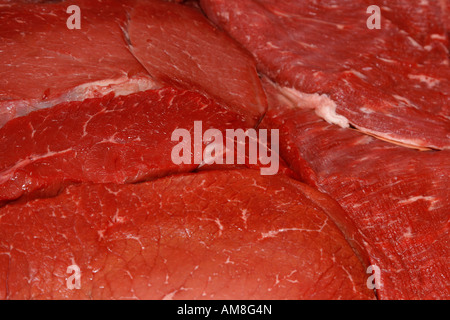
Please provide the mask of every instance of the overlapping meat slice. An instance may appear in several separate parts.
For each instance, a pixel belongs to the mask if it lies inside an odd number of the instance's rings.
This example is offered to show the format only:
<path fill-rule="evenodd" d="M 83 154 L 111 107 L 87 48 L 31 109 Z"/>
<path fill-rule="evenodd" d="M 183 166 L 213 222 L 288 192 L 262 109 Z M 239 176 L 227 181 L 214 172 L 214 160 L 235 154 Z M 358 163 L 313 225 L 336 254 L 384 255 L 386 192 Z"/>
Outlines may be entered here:
<path fill-rule="evenodd" d="M 441 54 L 435 54 L 434 47 L 424 39 L 423 45 L 413 38 L 422 39 L 425 27 L 418 31 L 409 34 L 383 16 L 381 29 L 368 30 L 366 22 L 369 16 L 366 12 L 368 5 L 366 1 L 288 1 L 280 2 L 268 0 L 260 1 L 239 1 L 202 0 L 202 6 L 208 16 L 247 48 L 257 58 L 259 70 L 281 85 L 300 94 L 320 94 L 325 101 L 326 112 L 319 114 L 329 122 L 345 127 L 352 125 L 364 132 L 409 146 L 423 148 L 450 149 L 450 73 L 448 53 L 441 45 Z M 445 34 L 436 33 L 430 26 L 428 37 L 445 44 L 449 42 Z M 430 1 L 428 6 L 435 8 L 439 4 Z M 436 16 L 430 15 L 430 21 L 435 21 Z"/>
<path fill-rule="evenodd" d="M 38 194 L 42 196 L 54 195 L 66 184 L 86 181 L 104 183 L 130 183 L 163 176 L 171 173 L 191 171 L 197 167 L 193 158 L 197 149 L 191 146 L 191 164 L 175 164 L 171 155 L 173 147 L 180 141 L 172 141 L 172 134 L 176 128 L 186 129 L 194 135 L 194 121 L 202 121 L 201 134 L 209 128 L 221 130 L 237 128 L 246 129 L 246 119 L 196 92 L 169 88 L 157 90 L 150 90 L 125 96 L 114 97 L 110 94 L 104 97 L 63 103 L 54 107 L 35 111 L 26 116 L 11 120 L 0 131 L 0 202 L 17 199 L 23 195 Z M 194 145 L 194 136 L 190 143 Z"/>
<path fill-rule="evenodd" d="M 341 232 L 333 222 L 334 217 L 342 215 L 341 209 L 333 200 L 303 184 L 282 176 L 264 177 L 252 170 L 212 171 L 187 175 L 177 175 L 139 184 L 117 185 L 86 185 L 71 186 L 55 198 L 37 199 L 24 204 L 10 204 L 0 209 L 0 297 L 10 299 L 275 299 L 374 299 L 374 293 L 366 287 L 366 271 Z M 75 288 L 74 270 L 80 270 L 79 290 Z"/>
<path fill-rule="evenodd" d="M 433 0 L 421 1 L 414 4 L 407 0 L 366 0 L 367 5 L 378 5 L 381 10 L 382 16 L 390 20 L 402 30 L 406 31 L 413 39 L 430 52 L 430 63 L 448 59 L 448 55 L 449 41 L 447 33 L 446 19 L 448 19 L 447 1 L 443 0 Z"/>
<path fill-rule="evenodd" d="M 192 89 L 200 88 L 218 101 L 243 114 L 254 124 L 258 123 L 267 108 L 265 97 L 259 78 L 256 72 L 256 65 L 252 56 L 226 34 L 215 27 L 196 9 L 189 7 L 161 1 L 138 2 L 131 7 L 129 15 L 129 21 L 126 27 L 130 43 L 130 50 L 154 78 L 173 85 L 179 85 L 185 88 Z"/>
<path fill-rule="evenodd" d="M 153 88 L 157 86 L 140 64 L 127 50 L 120 25 L 126 18 L 125 11 L 119 6 L 114 6 L 114 1 L 72 1 L 70 5 L 77 5 L 81 12 L 81 29 L 69 29 L 66 24 L 70 14 L 66 13 L 69 3 L 25 4 L 9 4 L 0 6 L 0 59 L 2 63 L 0 70 L 0 126 L 4 125 L 7 121 L 18 116 L 22 116 L 34 110 L 49 107 L 64 101 L 83 100 L 90 97 L 96 97 L 112 92 L 125 94 Z"/>
<path fill-rule="evenodd" d="M 87 98 L 100 97 L 114 91 L 114 95 L 125 95 L 136 92 L 159 88 L 169 83 L 180 85 L 185 89 L 206 93 L 229 108 L 246 116 L 249 123 L 255 125 L 266 110 L 266 100 L 257 74 L 254 59 L 223 32 L 216 29 L 196 10 L 179 4 L 157 1 L 77 0 L 69 4 L 79 6 L 81 20 L 80 29 L 68 29 L 67 21 L 73 12 L 67 12 L 68 2 L 32 4 L 19 3 L 2 5 L 0 9 L 0 58 L 3 62 L 0 72 L 0 127 L 13 118 L 25 115 L 34 110 L 53 106 L 65 101 L 81 101 Z M 172 17 L 168 20 L 165 13 L 170 13 Z M 129 43 L 131 39 L 133 47 L 131 53 Z"/>
<path fill-rule="evenodd" d="M 372 264 L 380 268 L 381 286 L 377 292 L 378 297 L 382 299 L 448 299 L 450 295 L 449 287 L 450 273 L 448 266 L 450 255 L 449 245 L 450 171 L 450 151 L 436 151 L 422 152 L 398 146 L 369 137 L 354 130 L 344 129 L 328 124 L 307 108 L 279 108 L 289 105 L 289 99 L 281 100 L 276 96 L 271 95 L 270 102 L 274 108 L 269 111 L 263 123 L 263 127 L 276 128 L 280 130 L 280 153 L 287 163 L 311 185 L 328 194 L 340 204 L 359 230 L 363 239 L 362 245 L 368 250 Z"/>

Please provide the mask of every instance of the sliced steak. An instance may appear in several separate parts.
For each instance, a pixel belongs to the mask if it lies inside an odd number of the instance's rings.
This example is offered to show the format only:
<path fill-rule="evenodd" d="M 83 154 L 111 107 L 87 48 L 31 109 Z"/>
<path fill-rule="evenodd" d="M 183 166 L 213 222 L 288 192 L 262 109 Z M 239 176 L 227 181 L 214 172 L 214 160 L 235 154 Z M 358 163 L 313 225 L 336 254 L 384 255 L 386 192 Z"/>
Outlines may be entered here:
<path fill-rule="evenodd" d="M 160 1 L 140 1 L 130 9 L 129 23 L 126 27 L 130 42 L 130 50 L 154 78 L 171 85 L 178 85 L 188 89 L 200 88 L 212 97 L 252 120 L 253 125 L 258 122 L 266 110 L 267 105 L 263 89 L 256 71 L 256 65 L 252 56 L 226 34 L 215 27 L 196 9 L 182 5 Z"/>
<path fill-rule="evenodd" d="M 202 0 L 201 4 L 208 16 L 247 48 L 257 58 L 259 70 L 279 84 L 302 94 L 320 94 L 323 101 L 322 110 L 318 112 L 323 118 L 342 127 L 354 126 L 364 132 L 411 147 L 445 149 L 450 149 L 450 72 L 448 51 L 443 47 L 444 53 L 436 56 L 431 45 L 417 42 L 414 37 L 423 35 L 401 25 L 397 25 L 383 16 L 381 29 L 368 30 L 366 23 L 369 16 L 366 12 L 368 5 L 366 1 L 288 1 L 280 2 L 270 0 L 258 1 L 248 0 L 240 1 Z M 447 36 L 429 28 L 428 38 L 435 38 L 443 44 L 448 42 Z M 437 2 L 428 1 L 429 13 L 441 8 Z"/>
<path fill-rule="evenodd" d="M 400 29 L 405 31 L 416 41 L 430 52 L 430 57 L 434 60 L 448 59 L 448 55 L 449 41 L 446 28 L 446 19 L 448 19 L 447 6 L 447 0 L 433 0 L 421 1 L 413 4 L 407 0 L 365 0 L 368 5 L 377 4 L 381 9 L 382 16 L 390 20 L 397 25 Z"/>
<path fill-rule="evenodd" d="M 366 271 L 334 222 L 332 217 L 342 215 L 341 209 L 333 200 L 303 184 L 282 176 L 264 177 L 254 170 L 236 170 L 173 176 L 135 185 L 87 185 L 71 186 L 55 198 L 33 200 L 25 204 L 10 204 L 0 209 L 0 297 L 10 299 L 265 299 L 374 299 L 374 293 L 366 287 Z M 67 287 L 76 284 L 73 277 L 73 264 L 81 271 L 79 289 Z"/>
<path fill-rule="evenodd" d="M 178 4 L 159 1 L 78 0 L 70 2 L 35 4 L 14 3 L 2 5 L 0 9 L 0 58 L 3 62 L 0 72 L 0 127 L 12 118 L 25 115 L 34 110 L 53 106 L 59 103 L 70 101 L 81 101 L 87 98 L 100 97 L 111 92 L 121 95 L 158 88 L 169 83 L 187 89 L 206 93 L 236 112 L 242 113 L 251 125 L 255 125 L 266 110 L 267 105 L 253 59 L 223 32 L 216 29 L 195 9 Z M 68 29 L 66 22 L 70 15 L 66 11 L 70 4 L 80 7 L 81 22 L 80 29 Z M 163 17 L 169 11 L 172 18 Z"/>
<path fill-rule="evenodd" d="M 0 127 L 12 118 L 24 115 L 34 110 L 49 107 L 64 101 L 82 100 L 86 98 L 99 96 L 113 91 L 119 94 L 154 88 L 156 84 L 148 75 L 146 71 L 127 49 L 120 26 L 126 20 L 125 11 L 118 7 L 111 5 L 115 1 L 106 1 L 102 3 L 95 1 L 72 1 L 69 5 L 79 5 L 81 12 L 81 29 L 68 29 L 66 22 L 70 15 L 66 11 L 69 3 L 27 4 L 10 4 L 0 6 L 0 58 L 2 65 L 0 72 Z"/>
<path fill-rule="evenodd" d="M 198 166 L 193 160 L 195 149 L 191 146 L 191 164 L 175 164 L 171 157 L 172 148 L 180 142 L 171 140 L 173 131 L 178 128 L 188 129 L 193 135 L 194 121 L 202 121 L 202 131 L 212 128 L 224 131 L 233 128 L 245 128 L 246 119 L 207 98 L 199 93 L 171 88 L 165 88 L 116 97 L 112 94 L 99 98 L 63 103 L 54 107 L 35 111 L 26 116 L 11 120 L 0 131 L 0 202 L 17 199 L 23 195 L 30 195 L 38 193 L 42 196 L 55 195 L 65 184 L 74 182 L 127 183 L 141 181 L 166 175 L 171 173 L 191 171 Z"/>
<path fill-rule="evenodd" d="M 342 206 L 360 231 L 363 241 L 361 245 L 365 247 L 371 258 L 371 264 L 378 266 L 381 272 L 381 286 L 377 292 L 378 297 L 384 299 L 448 299 L 450 295 L 449 287 L 450 277 L 448 262 L 450 258 L 449 225 L 450 192 L 448 186 L 450 182 L 450 151 L 421 152 L 390 144 L 348 129 L 342 129 L 327 123 L 318 117 L 311 110 L 294 108 L 273 108 L 264 120 L 263 126 L 280 129 L 280 154 L 286 161 L 306 182 L 331 196 Z M 272 104 L 278 98 L 272 96 L 270 100 Z M 279 104 L 287 106 L 287 99 Z"/>

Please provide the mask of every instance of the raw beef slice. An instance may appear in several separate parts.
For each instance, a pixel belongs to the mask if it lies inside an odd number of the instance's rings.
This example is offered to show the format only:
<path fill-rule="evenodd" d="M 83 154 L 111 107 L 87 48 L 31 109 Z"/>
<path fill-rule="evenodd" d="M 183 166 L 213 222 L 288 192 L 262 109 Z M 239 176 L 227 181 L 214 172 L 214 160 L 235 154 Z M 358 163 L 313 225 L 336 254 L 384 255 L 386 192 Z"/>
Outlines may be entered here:
<path fill-rule="evenodd" d="M 445 47 L 448 42 L 442 20 L 436 28 L 432 28 L 432 23 L 439 15 L 430 14 L 441 8 L 437 2 L 429 1 L 427 6 L 420 6 L 421 17 L 430 22 L 431 27 L 427 28 L 426 24 L 418 26 L 419 32 L 411 27 L 405 28 L 402 17 L 392 21 L 383 16 L 381 29 L 369 30 L 366 25 L 368 1 L 277 1 L 268 0 L 260 1 L 246 0 L 242 1 L 202 0 L 201 4 L 208 16 L 242 44 L 256 57 L 259 70 L 276 82 L 300 97 L 313 94 L 321 103 L 316 112 L 329 122 L 346 128 L 352 125 L 366 133 L 408 146 L 419 148 L 450 149 L 450 72 L 448 51 Z M 435 48 L 440 46 L 441 54 L 436 54 Z M 401 6 L 399 0 L 389 4 Z M 422 43 L 417 42 L 414 37 L 422 39 Z M 390 15 L 397 17 L 396 11 Z M 425 37 L 423 32 L 429 32 Z"/>
<path fill-rule="evenodd" d="M 196 9 L 177 4 L 160 1 L 145 1 L 134 4 L 130 11 L 129 21 L 126 28 L 130 43 L 130 50 L 154 78 L 171 85 L 179 85 L 186 89 L 200 88 L 212 97 L 252 120 L 252 124 L 257 124 L 267 108 L 267 102 L 256 69 L 256 65 L 252 56 L 226 34 L 215 27 Z"/>
<path fill-rule="evenodd" d="M 381 286 L 377 291 L 377 296 L 382 299 L 450 299 L 450 270 L 448 264 L 450 258 L 449 223 L 450 193 L 448 187 L 450 183 L 450 151 L 428 152 L 421 152 L 390 144 L 362 134 L 354 130 L 344 129 L 328 124 L 309 110 L 294 108 L 279 108 L 288 105 L 285 99 L 278 107 L 269 111 L 263 123 L 263 127 L 276 128 L 280 130 L 280 154 L 292 168 L 309 184 L 328 194 L 342 206 L 358 229 L 362 237 L 362 245 L 369 253 L 372 264 L 380 268 Z M 268 100 L 273 105 L 277 98 L 272 97 Z"/>
<path fill-rule="evenodd" d="M 274 299 L 374 299 L 374 293 L 366 287 L 366 271 L 333 221 L 333 216 L 344 214 L 333 200 L 303 184 L 282 176 L 264 177 L 252 170 L 232 171 L 210 171 L 196 174 L 172 176 L 143 184 L 114 185 L 81 185 L 69 187 L 57 197 L 33 200 L 24 204 L 10 204 L 0 209 L 0 297 L 10 299 Z M 69 289 L 67 283 L 75 285 L 72 265 L 78 266 L 80 271 L 80 288 Z"/>
<path fill-rule="evenodd" d="M 0 203 L 18 198 L 24 195 L 52 196 L 66 184 L 86 181 L 102 183 L 130 183 L 163 176 L 171 173 L 191 171 L 198 166 L 193 160 L 188 164 L 174 164 L 171 157 L 172 148 L 180 142 L 171 140 L 173 131 L 178 128 L 186 129 L 193 133 L 194 121 L 202 121 L 202 131 L 212 128 L 220 130 L 239 128 L 245 129 L 246 119 L 196 92 L 169 88 L 157 89 L 114 98 L 112 93 L 104 97 L 63 103 L 54 107 L 35 111 L 26 116 L 11 120 L 0 131 Z M 191 152 L 196 151 L 191 146 Z"/>
<path fill-rule="evenodd" d="M 263 90 L 256 71 L 255 63 L 252 57 L 223 32 L 216 29 L 196 10 L 179 4 L 156 1 L 77 0 L 69 3 L 79 7 L 81 12 L 81 29 L 67 29 L 66 22 L 70 15 L 66 12 L 69 2 L 38 4 L 9 4 L 0 7 L 0 59 L 4 62 L 0 72 L 0 127 L 12 118 L 25 115 L 33 110 L 50 107 L 62 102 L 83 100 L 87 98 L 100 97 L 114 91 L 114 95 L 123 95 L 169 85 L 206 93 L 229 108 L 244 115 L 249 124 L 253 126 L 259 121 L 267 106 Z M 165 16 L 170 13 L 171 19 Z"/>
<path fill-rule="evenodd" d="M 414 40 L 427 49 L 432 59 L 443 59 L 448 54 L 449 40 L 447 32 L 446 19 L 448 19 L 447 6 L 447 0 L 433 0 L 421 1 L 413 5 L 407 0 L 365 0 L 369 4 L 375 4 L 380 7 L 382 16 L 390 20 L 394 23 L 401 29 L 407 32 Z"/>
<path fill-rule="evenodd" d="M 128 51 L 119 25 L 125 21 L 125 13 L 120 6 L 113 6 L 111 0 L 100 3 L 96 1 L 71 1 L 70 5 L 79 5 L 81 12 L 81 29 L 68 30 L 66 23 L 70 15 L 66 11 L 69 3 L 45 4 L 17 4 L 1 5 L 0 10 L 0 59 L 2 63 L 0 70 L 0 127 L 12 118 L 25 115 L 33 110 L 50 107 L 60 102 L 77 100 L 104 95 L 110 92 L 127 93 L 154 88 L 157 86 L 137 60 Z"/>

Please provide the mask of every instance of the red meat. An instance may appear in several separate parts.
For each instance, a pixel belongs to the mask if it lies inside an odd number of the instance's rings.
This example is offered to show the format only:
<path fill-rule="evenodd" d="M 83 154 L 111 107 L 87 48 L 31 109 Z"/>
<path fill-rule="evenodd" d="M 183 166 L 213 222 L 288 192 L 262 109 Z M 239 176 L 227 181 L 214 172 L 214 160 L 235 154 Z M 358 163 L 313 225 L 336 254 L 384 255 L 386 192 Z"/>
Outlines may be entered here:
<path fill-rule="evenodd" d="M 421 152 L 393 145 L 348 129 L 344 129 L 328 124 L 309 110 L 294 108 L 273 108 L 264 120 L 263 126 L 280 129 L 280 153 L 293 170 L 311 185 L 328 194 L 342 206 L 358 229 L 363 239 L 361 244 L 369 253 L 372 264 L 380 267 L 381 285 L 376 295 L 382 299 L 448 299 L 450 295 L 449 287 L 450 271 L 448 267 L 450 256 L 449 244 L 450 172 L 450 151 Z M 278 107 L 288 105 L 285 99 Z M 271 97 L 271 103 L 275 103 L 277 97 Z"/>
<path fill-rule="evenodd" d="M 223 32 L 214 27 L 198 10 L 184 6 L 158 1 L 138 2 L 132 7 L 127 28 L 131 51 L 153 77 L 171 85 L 179 85 L 186 89 L 200 88 L 212 97 L 244 115 L 256 125 L 266 110 L 267 105 L 263 89 L 256 71 L 256 65 L 252 57 Z"/>
<path fill-rule="evenodd" d="M 70 5 L 79 5 L 81 12 L 81 29 L 68 29 L 66 22 L 70 15 L 66 11 L 69 4 L 65 3 L 47 4 L 10 4 L 0 6 L 0 59 L 2 63 L 0 70 L 0 127 L 12 118 L 25 115 L 33 110 L 50 107 L 63 101 L 83 100 L 89 97 L 100 96 L 111 91 L 131 93 L 140 89 L 150 89 L 157 86 L 140 64 L 127 50 L 120 26 L 125 20 L 125 13 L 120 6 L 112 6 L 113 1 L 107 1 L 101 4 L 96 1 L 72 1 Z"/>
<path fill-rule="evenodd" d="M 0 297 L 11 299 L 209 299 L 374 299 L 374 292 L 366 287 L 367 273 L 333 220 L 343 214 L 335 202 L 324 195 L 303 184 L 282 176 L 262 177 L 258 171 L 239 170 L 235 171 L 211 171 L 188 175 L 173 176 L 136 185 L 87 185 L 71 186 L 55 198 L 33 200 L 24 204 L 10 204 L 0 209 Z M 66 270 L 71 265 L 77 265 L 81 272 L 80 289 L 69 289 L 67 283 L 74 269 Z"/>
<path fill-rule="evenodd" d="M 171 154 L 173 147 L 179 143 L 171 140 L 172 134 L 177 127 L 193 131 L 194 121 L 202 121 L 202 131 L 212 128 L 225 131 L 225 128 L 245 128 L 246 119 L 198 93 L 170 88 L 135 93 L 131 95 L 115 97 L 111 94 L 101 98 L 88 99 L 82 102 L 66 102 L 51 108 L 36 111 L 26 116 L 11 120 L 0 131 L 0 202 L 17 199 L 23 195 L 51 196 L 58 192 L 65 184 L 78 182 L 127 183 L 142 181 L 176 172 L 186 172 L 196 168 L 198 164 L 176 164 L 172 161 Z"/>
<path fill-rule="evenodd" d="M 158 88 L 169 83 L 186 89 L 208 94 L 231 109 L 244 115 L 251 126 L 255 125 L 266 110 L 267 105 L 253 59 L 224 33 L 216 29 L 195 9 L 178 4 L 155 1 L 78 0 L 70 2 L 35 4 L 14 3 L 2 5 L 0 9 L 0 59 L 2 63 L 0 70 L 0 127 L 13 118 L 25 115 L 34 110 L 51 107 L 62 102 L 83 100 L 87 98 L 100 97 L 111 92 L 121 95 Z M 66 12 L 69 5 L 77 5 L 80 9 L 81 24 L 79 29 L 69 29 L 65 23 L 71 14 Z M 172 18 L 165 18 L 169 11 Z"/>
<path fill-rule="evenodd" d="M 369 134 L 417 148 L 450 149 L 450 72 L 448 51 L 444 45 L 449 43 L 442 22 L 435 29 L 422 26 L 419 31 L 404 27 L 402 18 L 392 21 L 383 16 L 381 29 L 368 29 L 366 23 L 369 16 L 366 12 L 369 3 L 361 0 L 293 1 L 246 1 L 202 0 L 201 4 L 208 16 L 236 39 L 256 57 L 260 71 L 282 86 L 304 93 L 322 95 L 322 104 L 318 114 L 329 122 L 345 127 L 351 125 Z M 430 1 L 428 6 L 421 6 L 417 11 L 423 13 L 420 17 L 431 23 L 437 19 L 434 13 L 441 8 L 436 1 Z M 431 42 L 418 43 L 413 37 L 423 38 L 424 29 Z M 441 43 L 438 54 L 434 49 Z M 398 27 L 394 22 L 399 21 Z"/>

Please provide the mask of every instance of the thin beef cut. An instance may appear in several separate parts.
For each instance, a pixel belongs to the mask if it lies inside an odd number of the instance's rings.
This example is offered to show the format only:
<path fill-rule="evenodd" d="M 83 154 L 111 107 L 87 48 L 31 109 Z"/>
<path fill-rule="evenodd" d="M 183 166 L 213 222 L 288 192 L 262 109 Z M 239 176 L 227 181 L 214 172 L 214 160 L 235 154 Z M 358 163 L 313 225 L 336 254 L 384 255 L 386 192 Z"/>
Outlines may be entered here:
<path fill-rule="evenodd" d="M 246 119 L 196 92 L 169 88 L 150 90 L 125 96 L 114 97 L 112 93 L 104 97 L 63 103 L 54 107 L 35 111 L 26 116 L 11 120 L 0 131 L 0 203 L 16 199 L 24 195 L 50 196 L 55 194 L 66 184 L 86 181 L 102 183 L 130 183 L 160 177 L 171 173 L 191 171 L 198 166 L 193 160 L 188 164 L 175 164 L 171 157 L 172 148 L 180 142 L 172 140 L 172 134 L 176 128 L 186 129 L 193 133 L 194 121 L 202 121 L 202 133 L 209 128 L 221 130 L 236 128 L 245 129 Z M 191 160 L 194 156 L 195 149 L 191 147 Z"/>
<path fill-rule="evenodd" d="M 0 297 L 4 299 L 141 299 L 374 299 L 374 291 L 367 288 L 365 269 L 334 222 L 334 218 L 343 214 L 342 210 L 334 201 L 306 185 L 282 176 L 261 176 L 257 170 L 235 170 L 172 176 L 141 184 L 113 185 L 103 184 L 70 186 L 58 197 L 33 200 L 25 204 L 10 204 L 0 209 Z M 79 279 L 73 274 L 78 270 Z"/>
<path fill-rule="evenodd" d="M 383 15 L 381 29 L 368 29 L 366 22 L 369 16 L 366 12 L 368 5 L 367 1 L 277 1 L 267 0 L 259 1 L 247 0 L 241 1 L 201 0 L 202 7 L 208 16 L 242 44 L 256 57 L 259 70 L 288 91 L 302 99 L 306 96 L 321 101 L 316 108 L 317 114 L 329 122 L 344 127 L 353 126 L 364 132 L 390 141 L 417 148 L 450 149 L 450 72 L 448 51 L 445 47 L 448 43 L 443 19 L 436 28 L 432 28 L 433 22 L 440 19 L 434 13 L 442 7 L 435 1 L 427 1 L 428 5 L 420 5 L 421 17 L 430 22 L 430 28 L 425 24 L 418 26 L 418 31 L 411 26 L 406 27 L 402 18 L 391 21 Z M 414 38 L 423 40 L 418 43 Z"/>
<path fill-rule="evenodd" d="M 372 264 L 380 268 L 381 287 L 377 291 L 377 296 L 382 299 L 450 299 L 450 273 L 448 262 L 450 258 L 449 225 L 450 191 L 448 187 L 450 183 L 450 151 L 428 152 L 421 152 L 390 144 L 362 134 L 354 130 L 342 129 L 326 123 L 308 109 L 287 108 L 269 111 L 262 126 L 280 129 L 280 154 L 292 168 L 309 184 L 328 194 L 340 204 L 357 227 L 363 239 L 363 245 L 369 253 Z M 276 103 L 277 97 L 270 99 L 271 103 Z M 279 103 L 286 106 L 288 100 Z"/>
<path fill-rule="evenodd" d="M 155 1 L 77 0 L 79 1 L 39 4 L 8 4 L 0 7 L 0 59 L 4 62 L 0 72 L 0 127 L 12 118 L 25 115 L 33 110 L 50 107 L 62 102 L 83 100 L 87 98 L 100 97 L 112 92 L 117 96 L 170 85 L 207 94 L 231 109 L 244 115 L 249 124 L 256 125 L 266 109 L 267 105 L 253 58 L 223 32 L 214 27 L 197 10 L 178 4 Z M 66 23 L 70 15 L 66 11 L 70 4 L 80 7 L 81 17 L 80 29 L 68 29 Z M 171 18 L 167 19 L 165 13 L 170 13 Z"/>
<path fill-rule="evenodd" d="M 113 91 L 120 95 L 158 87 L 146 71 L 128 51 L 119 25 L 125 21 L 125 12 L 119 7 L 112 6 L 110 1 L 72 1 L 69 5 L 78 5 L 81 11 L 81 29 L 68 29 L 66 22 L 70 15 L 66 11 L 69 4 L 65 3 L 50 4 L 24 4 L 14 3 L 0 6 L 0 59 L 2 63 L 0 70 L 0 127 L 13 118 L 25 115 L 34 110 L 49 107 L 65 101 L 83 100 L 90 97 L 98 97 Z"/>
<path fill-rule="evenodd" d="M 429 52 L 430 63 L 435 63 L 440 60 L 447 59 L 449 45 L 449 41 L 447 33 L 446 19 L 448 19 L 447 4 L 448 0 L 436 0 L 420 1 L 412 5 L 411 1 L 407 0 L 366 0 L 368 5 L 378 5 L 381 9 L 382 16 L 387 18 L 397 25 L 400 29 L 405 31 L 417 42 Z"/>
<path fill-rule="evenodd" d="M 255 124 L 259 122 L 267 107 L 266 99 L 256 70 L 256 66 L 252 56 L 226 34 L 215 27 L 196 9 L 181 5 L 159 1 L 137 1 L 129 11 L 129 21 L 126 27 L 127 33 L 130 43 L 130 50 L 152 76 L 162 82 L 190 89 L 200 88 L 216 100 L 241 113 Z"/>

